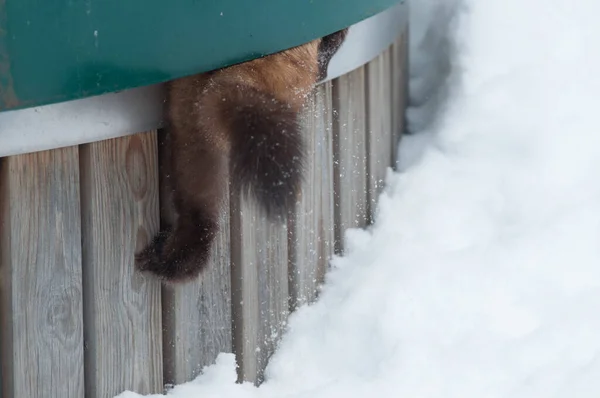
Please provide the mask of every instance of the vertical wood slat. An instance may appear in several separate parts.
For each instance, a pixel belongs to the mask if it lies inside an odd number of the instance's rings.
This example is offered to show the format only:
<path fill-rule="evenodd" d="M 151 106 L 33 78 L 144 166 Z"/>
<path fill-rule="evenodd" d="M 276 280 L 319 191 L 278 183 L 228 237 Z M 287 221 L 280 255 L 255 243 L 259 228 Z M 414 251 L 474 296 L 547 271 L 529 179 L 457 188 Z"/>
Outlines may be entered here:
<path fill-rule="evenodd" d="M 227 202 L 221 221 L 221 229 L 212 252 L 212 259 L 206 271 L 196 280 L 180 286 L 163 286 L 164 362 L 165 382 L 178 384 L 192 380 L 199 374 L 203 367 L 212 364 L 220 352 L 232 352 L 231 296 L 229 207 Z M 168 166 L 168 145 L 160 145 L 161 171 L 161 218 L 165 224 L 172 224 L 174 220 L 173 206 L 169 193 L 171 189 L 168 177 L 170 173 Z"/>
<path fill-rule="evenodd" d="M 86 398 L 110 397 L 128 389 L 144 394 L 162 392 L 162 339 L 160 283 L 150 276 L 137 272 L 134 267 L 134 254 L 144 246 L 158 230 L 159 219 L 158 196 L 158 178 L 156 133 L 152 132 L 88 144 L 81 147 L 83 246 L 83 267 L 85 338 L 88 349 L 85 356 Z"/>
<path fill-rule="evenodd" d="M 316 299 L 319 286 L 323 281 L 329 260 L 334 250 L 333 162 L 332 131 L 332 94 L 331 81 L 318 86 L 315 94 L 303 118 L 307 148 L 307 161 L 301 197 L 291 221 L 288 245 L 290 252 L 290 310 Z"/>
<path fill-rule="evenodd" d="M 408 95 L 408 24 L 403 33 L 395 42 L 392 47 L 391 68 L 392 66 L 392 97 L 391 104 L 393 140 L 392 142 L 393 156 L 393 163 L 394 169 L 396 169 L 399 143 L 404 131 L 405 125 L 405 111 Z"/>
<path fill-rule="evenodd" d="M 336 244 L 336 252 L 342 252 L 344 244 L 344 234 L 347 229 L 365 226 L 367 219 L 367 192 L 366 133 L 365 76 L 365 68 L 361 67 L 334 80 L 333 85 L 333 92 L 334 172 Z"/>
<path fill-rule="evenodd" d="M 258 384 L 263 380 L 263 372 L 281 334 L 288 315 L 288 273 L 287 228 L 283 220 L 273 223 L 267 220 L 253 201 L 243 199 L 238 193 L 232 193 L 231 204 L 232 313 L 233 321 L 233 347 L 237 357 L 239 380 L 249 381 Z"/>
<path fill-rule="evenodd" d="M 79 398 L 84 396 L 83 348 L 81 226 L 79 196 L 78 147 L 70 147 L 56 150 L 3 158 L 0 175 L 2 211 L 0 246 L 1 253 L 0 276 L 0 316 L 2 367 L 2 397 L 44 397 Z"/>
<path fill-rule="evenodd" d="M 387 171 L 393 162 L 394 142 L 392 130 L 392 114 L 391 110 L 392 90 L 391 47 L 366 65 L 367 77 L 367 148 L 368 170 L 368 214 L 370 223 L 374 220 L 378 197 L 384 186 Z"/>

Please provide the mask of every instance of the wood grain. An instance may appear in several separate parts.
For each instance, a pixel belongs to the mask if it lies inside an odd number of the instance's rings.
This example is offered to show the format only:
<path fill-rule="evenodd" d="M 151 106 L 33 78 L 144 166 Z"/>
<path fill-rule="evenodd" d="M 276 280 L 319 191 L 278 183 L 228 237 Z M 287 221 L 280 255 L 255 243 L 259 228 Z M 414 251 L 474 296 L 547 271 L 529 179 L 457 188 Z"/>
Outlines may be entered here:
<path fill-rule="evenodd" d="M 196 280 L 180 286 L 163 286 L 164 361 L 165 382 L 178 384 L 192 380 L 199 374 L 203 367 L 212 364 L 220 352 L 232 352 L 231 287 L 230 262 L 230 253 L 229 206 L 228 201 L 221 217 L 221 229 L 212 252 L 212 259 L 208 269 Z M 169 180 L 168 155 L 169 157 L 168 136 L 161 133 L 160 157 L 161 195 L 161 223 L 172 224 L 174 219 L 173 205 L 169 194 L 172 189 Z"/>
<path fill-rule="evenodd" d="M 162 336 L 160 283 L 150 276 L 134 270 L 134 254 L 146 244 L 157 231 L 159 223 L 157 150 L 156 133 L 151 132 L 84 145 L 81 149 L 83 235 L 84 303 L 85 338 L 88 349 L 85 356 L 86 398 L 111 397 L 127 389 L 143 394 L 162 392 Z"/>
<path fill-rule="evenodd" d="M 368 211 L 369 223 L 374 220 L 379 195 L 383 189 L 388 168 L 392 166 L 393 153 L 392 114 L 391 109 L 392 99 L 391 48 L 366 65 L 367 82 L 367 137 L 368 177 Z"/>
<path fill-rule="evenodd" d="M 2 369 L 2 397 L 44 397 L 79 398 L 84 396 L 82 289 L 81 224 L 79 200 L 80 194 L 77 146 L 54 150 L 3 158 L 0 177 L 2 206 L 0 284 L 0 316 Z"/>
<path fill-rule="evenodd" d="M 237 358 L 239 379 L 259 384 L 263 379 L 263 372 L 269 359 L 273 352 L 284 328 L 288 313 L 288 272 L 287 229 L 284 219 L 277 223 L 269 222 L 253 201 L 242 199 L 238 193 L 233 192 L 231 198 L 231 235 L 233 344 Z"/>
<path fill-rule="evenodd" d="M 306 140 L 308 156 L 301 196 L 289 225 L 290 291 L 290 310 L 316 299 L 319 287 L 322 282 L 334 249 L 334 218 L 333 185 L 332 106 L 332 94 L 331 81 L 318 86 L 303 117 L 304 133 Z"/>
<path fill-rule="evenodd" d="M 398 146 L 405 129 L 405 112 L 407 104 L 408 92 L 408 25 L 405 31 L 396 41 L 392 47 L 392 57 L 391 61 L 392 69 L 392 122 L 393 140 L 392 145 L 393 151 L 394 169 L 396 169 L 396 165 L 398 154 Z"/>
<path fill-rule="evenodd" d="M 367 187 L 366 136 L 365 71 L 364 66 L 333 80 L 333 115 L 334 173 L 336 244 L 336 252 L 342 252 L 344 244 L 344 233 L 349 228 L 366 226 L 367 217 Z"/>

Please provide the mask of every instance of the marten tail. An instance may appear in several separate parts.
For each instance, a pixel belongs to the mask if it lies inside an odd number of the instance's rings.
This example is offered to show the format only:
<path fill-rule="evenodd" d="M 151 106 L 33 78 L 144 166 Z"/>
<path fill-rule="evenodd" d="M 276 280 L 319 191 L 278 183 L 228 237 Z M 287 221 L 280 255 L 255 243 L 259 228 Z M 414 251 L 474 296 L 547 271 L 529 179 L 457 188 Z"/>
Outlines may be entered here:
<path fill-rule="evenodd" d="M 305 153 L 300 127 L 298 111 L 289 104 L 276 99 L 273 95 L 249 86 L 236 86 L 234 90 L 229 90 L 232 96 L 224 102 L 223 117 L 229 129 L 231 149 L 230 154 L 230 176 L 234 187 L 254 198 L 270 218 L 284 216 L 293 208 L 301 187 Z"/>
<path fill-rule="evenodd" d="M 196 277 L 208 264 L 211 249 L 218 232 L 222 205 L 226 197 L 228 173 L 233 184 L 233 188 L 256 199 L 268 217 L 285 216 L 294 206 L 302 178 L 303 149 L 297 113 L 290 105 L 276 99 L 271 95 L 249 86 L 221 82 L 215 77 L 209 89 L 204 91 L 197 102 L 202 112 L 193 124 L 180 120 L 171 127 L 175 138 L 172 142 L 174 174 L 174 203 L 178 216 L 173 227 L 163 229 L 147 247 L 135 257 L 138 269 L 151 272 L 168 282 L 182 282 Z"/>
<path fill-rule="evenodd" d="M 286 216 L 294 207 L 302 184 L 305 156 L 299 114 L 318 77 L 318 67 L 327 63 L 318 59 L 318 42 L 314 41 L 309 44 L 288 50 L 284 53 L 206 74 L 180 79 L 170 84 L 168 109 L 171 129 L 173 200 L 178 217 L 172 227 L 163 229 L 148 246 L 135 257 L 138 269 L 151 272 L 169 282 L 179 282 L 195 278 L 208 265 L 211 250 L 219 230 L 222 205 L 227 199 L 228 181 L 232 182 L 232 189 L 254 198 L 270 219 Z M 339 45 L 339 40 L 331 39 L 324 51 Z"/>

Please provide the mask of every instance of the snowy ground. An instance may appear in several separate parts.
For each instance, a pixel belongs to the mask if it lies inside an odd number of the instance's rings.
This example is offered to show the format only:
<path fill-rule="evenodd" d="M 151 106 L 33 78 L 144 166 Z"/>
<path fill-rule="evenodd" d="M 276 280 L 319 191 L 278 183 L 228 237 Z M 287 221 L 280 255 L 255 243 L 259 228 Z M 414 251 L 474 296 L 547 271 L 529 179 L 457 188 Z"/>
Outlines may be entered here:
<path fill-rule="evenodd" d="M 267 371 L 268 379 L 260 388 L 235 383 L 234 357 L 225 353 L 195 381 L 177 387 L 169 394 L 174 398 L 285 398 L 390 397 L 467 398 L 498 397 L 523 398 L 597 398 L 600 394 L 600 77 L 600 3 L 594 0 L 412 0 L 412 63 L 420 73 L 411 80 L 413 108 L 409 112 L 411 131 L 419 134 L 405 137 L 401 146 L 401 172 L 390 174 L 388 191 L 380 198 L 379 215 L 371 232 L 352 230 L 347 239 L 351 250 L 345 257 L 336 259 L 320 302 L 300 310 L 291 319 L 288 332 Z M 139 397 L 126 391 L 120 398 Z"/>

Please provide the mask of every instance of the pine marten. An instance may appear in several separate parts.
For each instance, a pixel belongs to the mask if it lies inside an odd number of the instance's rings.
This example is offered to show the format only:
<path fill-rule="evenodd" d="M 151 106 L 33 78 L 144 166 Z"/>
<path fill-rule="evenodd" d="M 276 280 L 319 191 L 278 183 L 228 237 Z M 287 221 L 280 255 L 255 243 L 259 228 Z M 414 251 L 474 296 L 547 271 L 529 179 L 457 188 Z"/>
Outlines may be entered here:
<path fill-rule="evenodd" d="M 273 221 L 286 216 L 295 205 L 301 184 L 305 154 L 299 121 L 300 113 L 315 85 L 326 76 L 328 64 L 345 39 L 347 28 L 319 39 L 272 55 L 213 71 L 174 80 L 167 84 L 167 127 L 170 143 L 169 153 L 173 202 L 177 216 L 174 225 L 159 232 L 148 246 L 135 257 L 138 270 L 148 271 L 169 282 L 181 282 L 195 278 L 206 268 L 214 240 L 220 228 L 219 222 L 222 205 L 226 199 L 227 185 L 231 181 L 232 188 L 248 195 L 256 200 L 268 218 Z"/>

